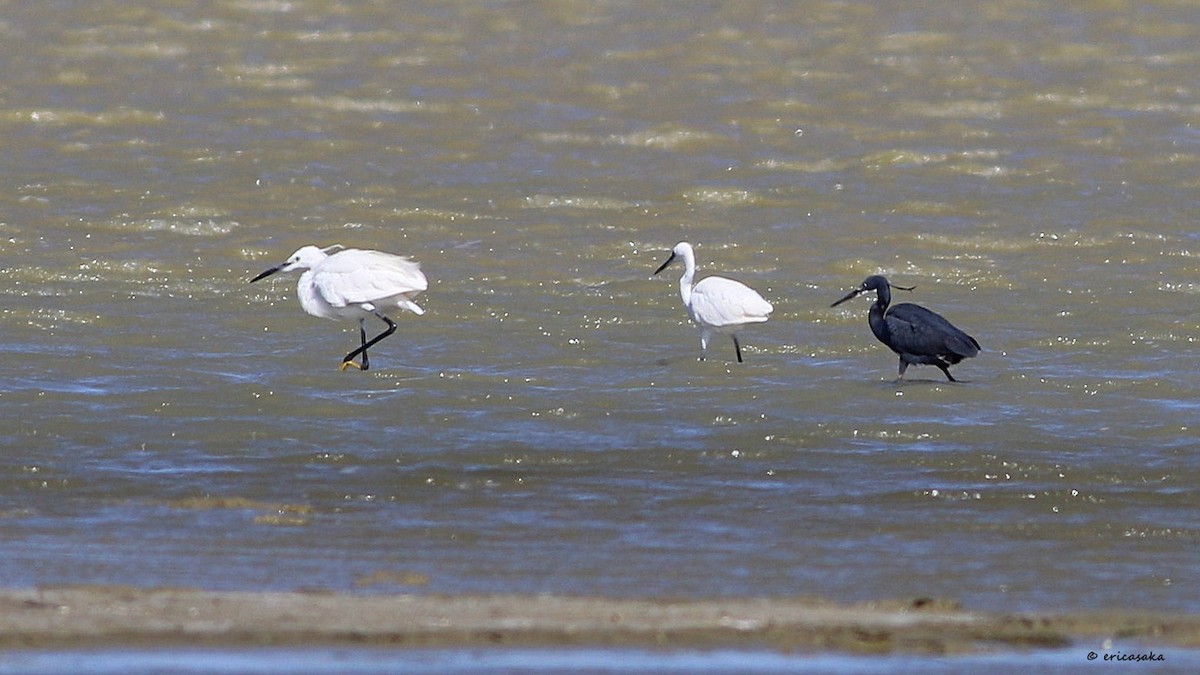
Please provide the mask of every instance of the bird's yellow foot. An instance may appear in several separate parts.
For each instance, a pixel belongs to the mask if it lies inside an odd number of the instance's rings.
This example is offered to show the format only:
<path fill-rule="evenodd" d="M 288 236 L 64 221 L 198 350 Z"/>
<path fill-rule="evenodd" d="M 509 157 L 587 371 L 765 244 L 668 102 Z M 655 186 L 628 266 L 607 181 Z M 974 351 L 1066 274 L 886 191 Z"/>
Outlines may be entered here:
<path fill-rule="evenodd" d="M 343 361 L 338 371 L 345 371 L 347 368 L 352 367 L 358 370 L 362 370 L 362 366 L 356 362 L 352 361 Z"/>

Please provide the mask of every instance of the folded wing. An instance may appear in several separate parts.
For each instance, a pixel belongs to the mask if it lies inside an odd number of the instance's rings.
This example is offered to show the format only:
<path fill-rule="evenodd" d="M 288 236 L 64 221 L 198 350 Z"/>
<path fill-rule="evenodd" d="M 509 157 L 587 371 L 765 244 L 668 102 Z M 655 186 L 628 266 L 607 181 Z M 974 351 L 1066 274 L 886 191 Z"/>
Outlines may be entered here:
<path fill-rule="evenodd" d="M 891 338 L 890 346 L 896 351 L 907 354 L 930 356 L 949 356 L 958 357 L 952 362 L 976 356 L 981 348 L 975 339 L 953 325 L 939 314 L 915 304 L 905 303 L 891 307 L 887 312 L 886 319 Z"/>
<path fill-rule="evenodd" d="M 701 280 L 693 289 L 690 304 L 694 317 L 702 323 L 717 327 L 767 321 L 774 307 L 757 292 L 740 282 L 722 277 L 713 276 Z"/>
<path fill-rule="evenodd" d="M 319 293 L 331 306 L 338 307 L 367 303 L 378 304 L 393 301 L 408 300 L 427 289 L 427 280 L 418 263 L 407 258 L 377 251 L 347 249 L 327 258 L 314 271 L 314 283 Z"/>

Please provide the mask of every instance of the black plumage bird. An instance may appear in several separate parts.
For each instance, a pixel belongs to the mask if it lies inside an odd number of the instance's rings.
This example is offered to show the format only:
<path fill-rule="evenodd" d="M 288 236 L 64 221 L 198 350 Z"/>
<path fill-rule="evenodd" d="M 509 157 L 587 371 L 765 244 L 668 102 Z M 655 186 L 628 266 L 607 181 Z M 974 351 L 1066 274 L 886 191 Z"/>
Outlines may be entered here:
<path fill-rule="evenodd" d="M 904 303 L 889 307 L 891 299 L 890 288 L 911 291 L 913 287 L 892 286 L 884 276 L 874 275 L 865 279 L 861 286 L 831 305 L 836 306 L 865 292 L 876 290 L 877 298 L 869 311 L 869 325 L 875 337 L 899 356 L 899 371 L 898 380 L 902 379 L 909 364 L 936 365 L 952 383 L 956 381 L 948 367 L 978 354 L 980 346 L 976 339 L 957 328 L 940 315 L 916 304 Z"/>

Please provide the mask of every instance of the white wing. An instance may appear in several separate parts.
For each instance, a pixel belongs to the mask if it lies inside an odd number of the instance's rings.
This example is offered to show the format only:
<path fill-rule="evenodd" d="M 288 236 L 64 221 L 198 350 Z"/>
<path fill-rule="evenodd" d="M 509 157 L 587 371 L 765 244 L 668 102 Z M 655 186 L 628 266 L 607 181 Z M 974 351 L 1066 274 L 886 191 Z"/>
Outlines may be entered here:
<path fill-rule="evenodd" d="M 697 283 L 693 289 L 691 297 L 691 310 L 695 319 L 700 323 L 717 327 L 767 321 L 773 307 L 770 303 L 763 299 L 759 293 L 742 283 L 722 277 L 710 276 Z"/>
<path fill-rule="evenodd" d="M 427 279 L 420 269 L 420 265 L 408 258 L 371 250 L 346 249 L 331 256 L 315 267 L 313 280 L 320 294 L 331 306 L 338 307 L 367 303 L 378 304 L 396 301 L 405 306 L 414 304 L 406 301 L 427 289 Z"/>

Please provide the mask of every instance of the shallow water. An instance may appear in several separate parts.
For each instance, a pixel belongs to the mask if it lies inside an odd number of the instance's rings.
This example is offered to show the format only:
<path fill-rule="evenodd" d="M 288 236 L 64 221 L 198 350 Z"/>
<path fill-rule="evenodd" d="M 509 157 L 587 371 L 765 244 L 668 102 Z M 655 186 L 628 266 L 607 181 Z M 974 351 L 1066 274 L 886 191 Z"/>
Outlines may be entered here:
<path fill-rule="evenodd" d="M 22 3 L 0 18 L 0 155 L 1 319 L 0 585 L 92 583 L 368 592 L 539 593 L 669 597 L 818 596 L 845 602 L 920 595 L 959 599 L 970 609 L 1138 608 L 1200 612 L 1196 433 L 1199 381 L 1197 303 L 1200 11 L 1187 3 L 739 3 L 406 3 L 243 0 L 213 3 Z M 371 372 L 337 372 L 357 330 L 304 315 L 290 279 L 246 283 L 301 245 L 337 243 L 413 255 L 431 278 L 422 317 L 395 314 L 401 329 L 372 350 Z M 897 385 L 895 359 L 867 330 L 868 300 L 828 307 L 870 273 L 884 273 L 977 338 L 985 351 L 953 369 L 961 384 L 946 383 L 937 369 L 916 367 Z M 770 322 L 744 332 L 742 365 L 725 337 L 698 363 L 699 337 L 680 304 L 674 275 L 649 276 L 680 238 L 696 243 L 701 273 L 720 271 L 755 286 L 776 308 Z"/>

